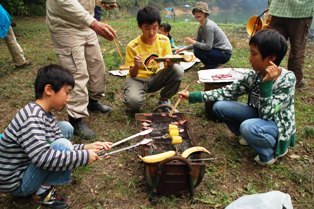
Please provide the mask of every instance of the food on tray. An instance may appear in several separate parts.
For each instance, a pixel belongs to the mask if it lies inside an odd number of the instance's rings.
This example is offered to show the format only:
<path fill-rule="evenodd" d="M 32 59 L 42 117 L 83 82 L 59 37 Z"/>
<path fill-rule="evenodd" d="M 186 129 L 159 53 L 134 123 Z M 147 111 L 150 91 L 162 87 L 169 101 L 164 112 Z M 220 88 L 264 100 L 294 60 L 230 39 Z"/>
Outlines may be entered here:
<path fill-rule="evenodd" d="M 160 162 L 175 155 L 176 152 L 172 150 L 170 151 L 168 151 L 161 153 L 153 155 L 148 155 L 144 157 L 140 156 L 139 156 L 141 160 L 142 160 L 146 163 L 155 163 Z"/>
<path fill-rule="evenodd" d="M 219 80 L 228 80 L 233 79 L 233 76 L 229 73 L 227 74 L 218 74 L 212 75 L 212 78 L 214 81 Z"/>
<path fill-rule="evenodd" d="M 182 137 L 180 136 L 172 136 L 172 142 L 170 143 L 175 144 L 181 144 L 182 142 Z"/>
<path fill-rule="evenodd" d="M 170 137 L 175 136 L 179 136 L 179 130 L 177 129 L 170 129 L 169 132 Z"/>
<path fill-rule="evenodd" d="M 211 154 L 206 148 L 199 146 L 194 146 L 196 147 L 192 147 L 185 150 L 181 155 L 183 158 L 186 158 L 193 153 L 198 152 L 205 152 L 209 154 Z"/>
<path fill-rule="evenodd" d="M 195 58 L 195 56 L 193 55 L 169 55 L 165 57 L 158 57 L 153 59 L 157 62 L 163 62 L 167 60 L 165 59 L 168 59 L 173 62 L 190 62 L 194 60 Z"/>
<path fill-rule="evenodd" d="M 169 130 L 178 129 L 178 126 L 173 124 L 169 124 Z"/>

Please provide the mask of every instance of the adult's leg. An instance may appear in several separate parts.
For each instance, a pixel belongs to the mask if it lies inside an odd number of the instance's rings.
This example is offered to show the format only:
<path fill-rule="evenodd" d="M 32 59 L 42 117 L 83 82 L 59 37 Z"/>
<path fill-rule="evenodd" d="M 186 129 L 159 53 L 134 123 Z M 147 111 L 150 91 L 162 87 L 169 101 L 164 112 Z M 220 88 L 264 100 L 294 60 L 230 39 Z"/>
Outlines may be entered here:
<path fill-rule="evenodd" d="M 243 103 L 232 101 L 218 101 L 214 103 L 213 108 L 213 112 L 217 118 L 219 120 L 225 123 L 228 127 L 234 134 L 238 136 L 241 135 L 240 130 L 240 124 L 244 121 L 248 119 L 254 118 L 258 118 L 258 114 L 257 110 Z"/>
<path fill-rule="evenodd" d="M 223 51 L 224 50 L 216 49 L 214 48 L 208 51 L 199 49 L 195 48 L 197 49 L 194 49 L 194 55 L 201 60 L 202 63 L 208 68 L 215 68 L 221 64 L 228 62 L 231 56 L 231 53 Z"/>
<path fill-rule="evenodd" d="M 143 106 L 145 101 L 146 85 L 146 81 L 144 80 L 130 77 L 128 78 L 127 78 L 125 82 L 124 95 L 124 102 L 128 108 L 131 112 L 139 112 L 142 107 Z"/>
<path fill-rule="evenodd" d="M 289 22 L 286 22 L 289 35 L 290 44 L 291 46 L 288 61 L 288 69 L 294 72 L 297 81 L 295 86 L 299 87 L 300 86 L 303 79 L 303 71 L 305 55 L 305 51 L 308 33 L 311 25 L 312 20 L 312 16 L 311 18 L 288 18 Z"/>
<path fill-rule="evenodd" d="M 148 83 L 148 87 L 147 92 L 155 92 L 161 89 L 160 96 L 163 99 L 168 99 L 170 98 L 178 92 L 180 85 L 184 75 L 184 71 L 182 67 L 177 64 L 175 64 L 170 67 L 160 70 L 156 75 L 152 77 L 147 81 Z"/>
<path fill-rule="evenodd" d="M 90 31 L 87 42 L 84 49 L 85 51 L 85 57 L 87 66 L 87 70 L 89 75 L 89 80 L 87 85 L 88 87 L 88 93 L 90 98 L 94 100 L 98 100 L 102 97 L 104 96 L 105 90 L 105 65 L 99 44 L 97 35 L 94 31 Z"/>
<path fill-rule="evenodd" d="M 5 40 L 11 55 L 14 63 L 17 66 L 22 66 L 26 60 L 24 56 L 24 55 L 23 51 L 21 47 L 17 41 L 13 31 L 12 27 L 10 27 L 6 37 L 5 36 Z"/>
<path fill-rule="evenodd" d="M 89 75 L 85 58 L 85 54 L 86 34 L 60 34 L 51 32 L 52 39 L 54 46 L 58 59 L 60 65 L 66 68 L 71 72 L 75 79 L 75 85 L 69 96 L 67 103 L 67 111 L 69 115 L 73 118 L 78 119 L 87 117 L 89 114 L 87 108 L 89 98 L 88 97 L 88 91 L 87 86 L 89 79 Z"/>
<path fill-rule="evenodd" d="M 270 120 L 266 120 L 258 118 L 254 118 L 252 119 L 248 119 L 241 123 L 240 128 L 240 132 L 242 136 L 247 142 L 250 147 L 256 152 L 258 153 L 259 157 L 262 162 L 266 162 L 270 161 L 273 157 L 274 152 L 274 148 L 275 148 L 278 135 L 278 129 L 274 121 Z"/>

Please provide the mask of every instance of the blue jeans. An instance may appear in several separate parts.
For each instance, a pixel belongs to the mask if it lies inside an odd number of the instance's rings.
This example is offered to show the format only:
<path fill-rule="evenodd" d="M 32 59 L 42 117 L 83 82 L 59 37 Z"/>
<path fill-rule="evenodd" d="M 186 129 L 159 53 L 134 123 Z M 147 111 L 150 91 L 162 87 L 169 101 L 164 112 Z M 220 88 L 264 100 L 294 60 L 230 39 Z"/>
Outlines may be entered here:
<path fill-rule="evenodd" d="M 224 51 L 220 49 L 213 48 L 210 50 L 205 50 L 197 49 L 198 48 L 194 49 L 194 55 L 204 64 L 206 68 L 211 69 L 215 68 L 222 64 L 227 63 L 230 59 L 232 54 L 231 53 L 231 52 Z"/>
<path fill-rule="evenodd" d="M 250 147 L 256 152 L 257 152 L 262 162 L 266 162 L 272 159 L 278 136 L 278 130 L 277 126 L 275 122 L 271 120 L 266 120 L 259 118 L 258 110 L 246 104 L 238 102 L 232 101 L 217 101 L 213 107 L 213 111 L 217 118 L 224 122 L 233 133 L 238 136 L 241 135 L 247 142 Z"/>
<path fill-rule="evenodd" d="M 14 191 L 12 193 L 13 196 L 18 196 L 20 197 L 27 196 L 34 193 L 38 190 L 41 185 L 62 185 L 70 182 L 71 170 L 61 171 L 54 171 L 44 170 L 35 166 L 33 163 L 30 163 L 26 170 L 24 172 L 22 177 L 20 186 Z M 51 144 L 51 148 L 55 150 L 65 151 L 69 151 L 73 150 L 73 144 L 69 141 L 73 135 L 73 128 L 69 122 L 65 121 L 60 121 L 62 122 L 58 122 L 58 126 L 65 138 L 58 139 Z"/>

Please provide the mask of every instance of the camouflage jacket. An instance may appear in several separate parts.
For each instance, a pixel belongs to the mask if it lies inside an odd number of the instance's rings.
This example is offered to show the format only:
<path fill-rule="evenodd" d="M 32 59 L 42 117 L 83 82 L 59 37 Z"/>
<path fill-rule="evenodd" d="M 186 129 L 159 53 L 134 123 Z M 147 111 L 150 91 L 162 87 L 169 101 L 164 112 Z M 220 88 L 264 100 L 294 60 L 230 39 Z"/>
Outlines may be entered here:
<path fill-rule="evenodd" d="M 296 141 L 295 115 L 294 110 L 294 96 L 296 79 L 293 72 L 287 70 L 282 68 L 281 74 L 275 82 L 271 81 L 265 82 L 261 82 L 261 75 L 253 71 L 248 72 L 244 77 L 223 88 L 213 90 L 204 92 L 190 92 L 189 101 L 191 103 L 221 100 L 234 100 L 238 97 L 244 94 L 248 94 L 249 98 L 249 103 L 254 94 L 258 93 L 258 103 L 256 107 L 259 113 L 259 117 L 266 120 L 273 120 L 277 125 L 279 133 L 277 143 L 275 150 L 275 156 L 283 154 L 289 146 L 294 146 Z"/>

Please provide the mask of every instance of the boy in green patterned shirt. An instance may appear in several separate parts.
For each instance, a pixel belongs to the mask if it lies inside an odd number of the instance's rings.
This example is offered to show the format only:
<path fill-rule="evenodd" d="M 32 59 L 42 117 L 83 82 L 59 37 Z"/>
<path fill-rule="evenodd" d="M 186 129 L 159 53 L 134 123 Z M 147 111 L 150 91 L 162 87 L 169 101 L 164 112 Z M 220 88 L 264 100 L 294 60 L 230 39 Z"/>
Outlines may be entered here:
<path fill-rule="evenodd" d="M 250 40 L 250 62 L 254 71 L 250 71 L 242 78 L 223 88 L 204 92 L 179 92 L 180 97 L 188 99 L 190 103 L 212 101 L 220 100 L 213 105 L 213 111 L 217 118 L 224 122 L 233 133 L 240 137 L 239 143 L 243 145 L 248 145 L 258 154 L 254 159 L 259 165 L 268 165 L 274 163 L 278 157 L 284 156 L 287 152 L 289 146 L 294 146 L 296 138 L 294 107 L 294 98 L 296 79 L 292 72 L 278 66 L 285 55 L 287 50 L 287 44 L 283 36 L 274 30 L 260 30 Z M 248 94 L 248 104 L 241 103 L 233 100 L 244 94 Z"/>

